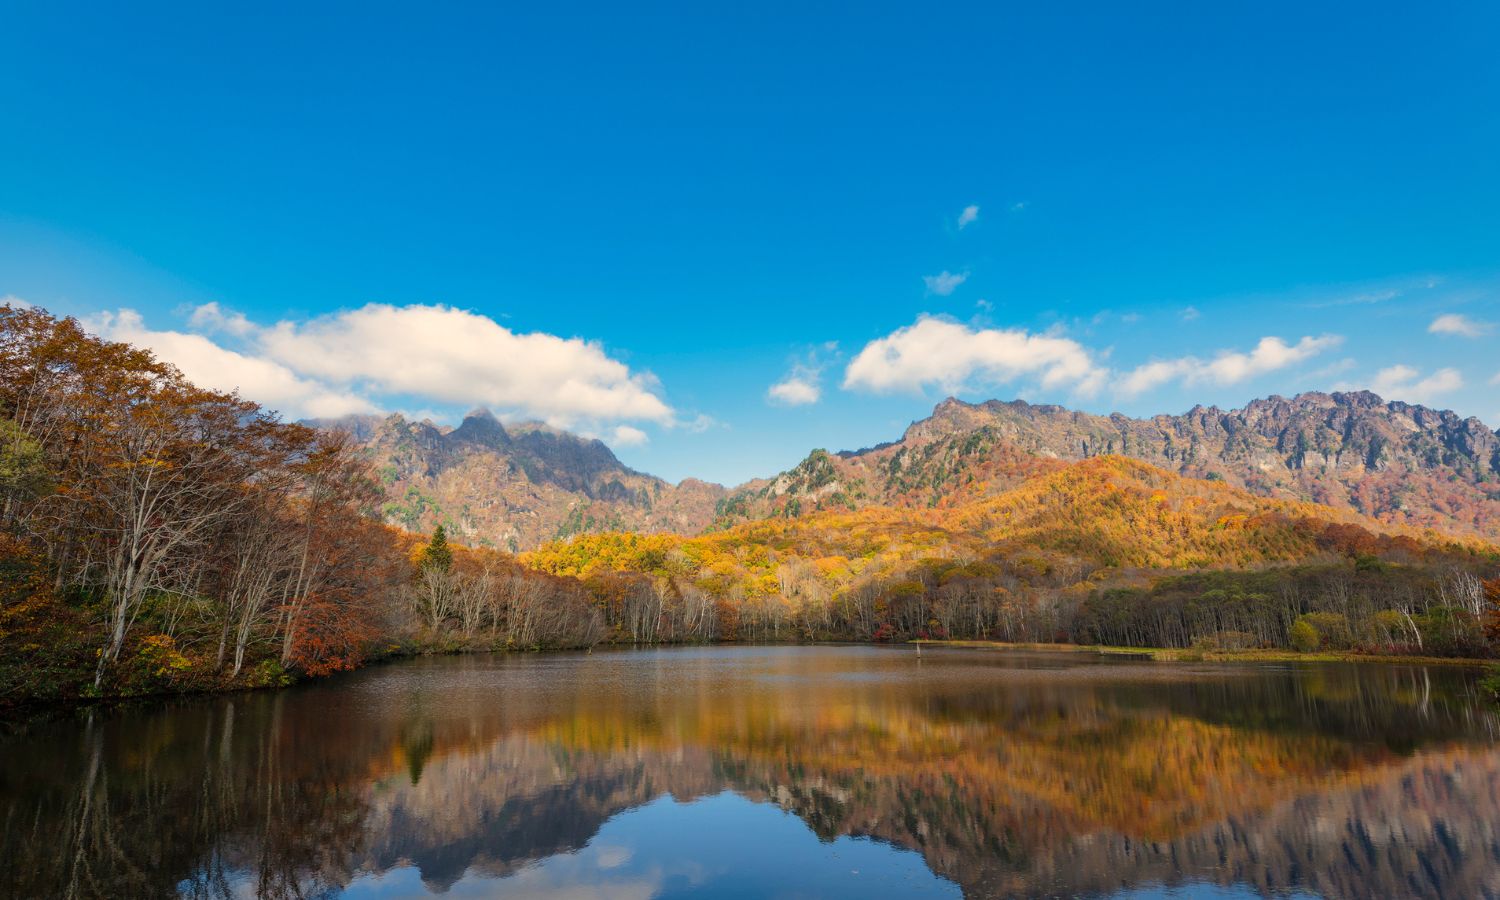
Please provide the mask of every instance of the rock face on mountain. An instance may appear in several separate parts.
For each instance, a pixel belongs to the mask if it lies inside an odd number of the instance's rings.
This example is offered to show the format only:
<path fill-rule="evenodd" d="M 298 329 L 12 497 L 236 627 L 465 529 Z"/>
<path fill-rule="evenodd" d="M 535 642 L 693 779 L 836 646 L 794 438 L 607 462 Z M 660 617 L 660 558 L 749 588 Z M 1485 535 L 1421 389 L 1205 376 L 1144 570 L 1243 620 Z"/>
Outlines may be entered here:
<path fill-rule="evenodd" d="M 423 533 L 442 523 L 462 541 L 516 551 L 533 548 L 546 541 L 576 533 L 608 529 L 696 533 L 708 524 L 724 488 L 689 478 L 676 485 L 625 467 L 603 443 L 533 423 L 505 426 L 485 410 L 469 414 L 457 428 L 446 428 L 427 422 L 413 422 L 401 416 L 357 416 L 310 422 L 317 427 L 346 430 L 359 443 L 387 492 L 383 512 L 388 522 Z"/>
<path fill-rule="evenodd" d="M 394 417 L 354 416 L 311 424 L 347 430 L 361 444 L 385 487 L 387 521 L 423 532 L 442 522 L 465 541 L 519 551 L 577 533 L 611 530 L 692 533 L 754 519 L 879 505 L 906 508 L 957 506 L 997 494 L 1073 461 L 1109 454 L 1131 457 L 1187 476 L 1220 481 L 1266 497 L 1309 501 L 1352 510 L 1387 523 L 1500 539 L 1500 436 L 1477 419 L 1357 392 L 1262 398 L 1234 411 L 1198 406 L 1184 414 L 1137 419 L 1122 415 L 1098 416 L 1049 405 L 993 400 L 975 405 L 948 398 L 894 442 L 859 451 L 832 453 L 816 449 L 794 469 L 729 490 L 690 478 L 676 485 L 627 468 L 603 443 L 533 423 L 505 426 L 485 411 L 474 412 L 455 429 Z"/>
<path fill-rule="evenodd" d="M 865 505 L 937 506 L 972 500 L 1010 487 L 1043 469 L 1049 460 L 1070 461 L 1108 454 L 1128 456 L 1193 477 L 1220 480 L 1265 496 L 1299 499 L 1348 508 L 1385 522 L 1492 538 L 1500 537 L 1500 437 L 1477 419 L 1401 402 L 1387 402 L 1369 392 L 1267 397 L 1234 411 L 1199 406 L 1182 415 L 1161 415 L 1146 419 L 1090 415 L 1056 406 L 994 400 L 974 405 L 950 398 L 937 406 L 931 417 L 912 424 L 898 442 L 834 456 L 818 451 L 789 473 L 743 486 L 721 504 L 719 522 L 829 508 L 852 508 Z"/>

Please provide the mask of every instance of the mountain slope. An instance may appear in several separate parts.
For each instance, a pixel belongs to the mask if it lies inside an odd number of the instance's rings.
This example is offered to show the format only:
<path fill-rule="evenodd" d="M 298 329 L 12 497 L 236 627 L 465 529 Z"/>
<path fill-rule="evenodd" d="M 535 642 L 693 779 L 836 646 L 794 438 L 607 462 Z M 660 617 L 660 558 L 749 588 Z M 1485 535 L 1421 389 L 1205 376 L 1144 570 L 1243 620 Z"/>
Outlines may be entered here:
<path fill-rule="evenodd" d="M 719 509 L 718 524 L 818 509 L 854 509 L 868 504 L 903 507 L 959 505 L 1007 489 L 1047 468 L 1049 461 L 1070 461 L 1110 454 L 1132 457 L 1187 476 L 1219 480 L 1263 496 L 1310 501 L 1354 510 L 1382 522 L 1494 538 L 1500 537 L 1500 437 L 1478 420 L 1359 392 L 1275 397 L 1254 401 L 1237 411 L 1198 406 L 1184 414 L 1135 419 L 1121 415 L 1099 416 L 1020 401 L 969 404 L 951 398 L 938 405 L 931 417 L 913 424 L 898 442 L 837 456 L 816 452 L 795 469 L 771 479 L 749 483 L 725 498 Z"/>
<path fill-rule="evenodd" d="M 1311 640 L 1334 648 L 1408 648 L 1458 655 L 1482 653 L 1483 578 L 1493 578 L 1500 548 L 1476 539 L 1458 540 L 1374 521 L 1355 512 L 1301 501 L 1261 497 L 1216 481 L 1189 478 L 1125 456 L 1102 456 L 1056 466 L 1008 490 L 952 507 L 905 509 L 882 506 L 765 518 L 698 535 L 615 533 L 581 535 L 549 543 L 522 558 L 523 563 L 554 575 L 579 576 L 598 583 L 627 628 L 640 617 L 656 622 L 664 609 L 713 610 L 719 635 L 773 641 L 791 633 L 807 639 L 876 640 L 937 636 L 1031 642 L 1117 643 L 1137 646 L 1288 647 L 1294 637 L 1290 627 L 1304 615 L 1319 614 Z M 1187 572 L 1199 576 L 1195 587 L 1179 583 Z"/>
<path fill-rule="evenodd" d="M 603 443 L 534 424 L 505 426 L 486 412 L 476 412 L 452 429 L 402 418 L 354 417 L 313 424 L 350 430 L 376 469 L 387 492 L 385 515 L 390 523 L 425 532 L 441 521 L 468 542 L 524 551 L 561 536 L 610 530 L 691 533 L 762 519 L 880 506 L 898 509 L 954 509 L 1000 494 L 1072 462 L 1105 455 L 1126 456 L 1184 476 L 1218 481 L 1263 497 L 1316 503 L 1360 513 L 1387 525 L 1433 530 L 1500 540 L 1500 437 L 1477 420 L 1358 392 L 1266 398 L 1229 411 L 1199 406 L 1184 414 L 1135 419 L 1121 415 L 1099 416 L 1015 400 L 969 404 L 950 398 L 892 443 L 854 452 L 814 451 L 797 466 L 772 478 L 752 481 L 733 490 L 691 479 L 675 485 L 625 467 Z"/>
<path fill-rule="evenodd" d="M 553 574 L 587 576 L 600 571 L 630 571 L 693 576 L 709 592 L 787 596 L 783 564 L 789 560 L 817 561 L 814 577 L 828 581 L 829 594 L 935 559 L 958 568 L 979 560 L 1022 571 L 1060 587 L 1088 578 L 1099 582 L 1145 570 L 1251 570 L 1279 564 L 1321 562 L 1365 556 L 1404 561 L 1431 555 L 1464 557 L 1494 553 L 1494 546 L 1379 523 L 1354 512 L 1302 501 L 1266 498 L 1214 481 L 1189 478 L 1122 456 L 1101 456 L 1054 467 L 993 496 L 939 509 L 906 509 L 871 505 L 855 511 L 822 510 L 793 517 L 768 517 L 699 535 L 600 533 L 551 542 L 526 557 L 527 563 Z"/>
<path fill-rule="evenodd" d="M 625 467 L 603 443 L 533 423 L 506 426 L 483 410 L 469 414 L 457 428 L 448 429 L 394 415 L 388 417 L 358 416 L 311 422 L 317 427 L 347 430 L 373 465 L 387 495 L 383 511 L 387 522 L 424 533 L 441 523 L 464 542 L 516 551 L 531 548 L 551 539 L 603 529 L 697 532 L 707 525 L 724 488 L 689 478 L 676 485 Z"/>

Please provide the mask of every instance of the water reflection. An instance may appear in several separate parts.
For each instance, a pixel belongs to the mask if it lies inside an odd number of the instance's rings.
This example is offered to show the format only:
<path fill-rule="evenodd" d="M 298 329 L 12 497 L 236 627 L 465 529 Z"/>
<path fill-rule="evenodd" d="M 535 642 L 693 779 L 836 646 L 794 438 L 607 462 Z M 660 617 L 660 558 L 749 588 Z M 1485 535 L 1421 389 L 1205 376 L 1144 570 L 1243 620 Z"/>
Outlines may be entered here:
<path fill-rule="evenodd" d="M 1495 717 L 1474 697 L 1472 672 L 1391 666 L 1237 667 L 1118 663 L 1073 654 L 928 653 L 923 662 L 900 650 L 837 647 L 684 649 L 568 656 L 465 657 L 398 664 L 291 691 L 27 723 L 0 744 L 0 893 L 7 896 L 390 897 L 442 893 L 452 896 L 972 896 L 1500 896 L 1500 764 Z"/>
<path fill-rule="evenodd" d="M 418 866 L 389 869 L 355 879 L 346 893 L 351 898 L 398 896 L 435 892 L 451 898 L 507 896 L 589 898 L 740 897 L 796 896 L 800 897 L 859 896 L 865 897 L 960 898 L 960 887 L 932 874 L 919 854 L 863 838 L 842 837 L 823 843 L 787 812 L 726 792 L 684 803 L 667 796 L 610 817 L 580 851 L 549 856 L 532 865 L 498 873 L 485 865 L 470 866 L 454 881 L 434 881 Z M 751 855 L 763 863 L 746 865 Z"/>

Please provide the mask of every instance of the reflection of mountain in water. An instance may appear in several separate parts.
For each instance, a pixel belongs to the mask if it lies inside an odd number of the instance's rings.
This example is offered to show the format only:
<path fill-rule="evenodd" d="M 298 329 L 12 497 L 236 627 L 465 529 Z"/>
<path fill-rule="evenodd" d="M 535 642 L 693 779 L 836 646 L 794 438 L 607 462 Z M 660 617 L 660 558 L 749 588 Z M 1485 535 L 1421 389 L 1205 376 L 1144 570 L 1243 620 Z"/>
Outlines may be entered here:
<path fill-rule="evenodd" d="M 1452 672 L 1346 667 L 1306 674 L 1118 666 L 994 672 L 928 666 L 919 677 L 843 678 L 838 666 L 792 657 L 796 669 L 756 677 L 688 667 L 677 684 L 654 671 L 550 672 L 540 681 L 499 676 L 507 691 L 443 689 L 479 678 L 462 664 L 393 667 L 307 690 L 98 717 L 90 724 L 34 724 L 3 747 L 10 763 L 0 776 L 0 857 L 17 862 L 0 875 L 2 894 L 104 896 L 227 896 L 243 874 L 257 879 L 261 896 L 307 896 L 348 883 L 355 874 L 416 865 L 429 890 L 442 891 L 467 872 L 503 877 L 531 861 L 577 850 L 612 816 L 668 793 L 685 800 L 727 789 L 792 811 L 822 837 L 867 836 L 920 851 L 933 871 L 962 885 L 969 897 L 1107 893 L 1122 887 L 1187 879 L 1250 884 L 1266 892 L 1294 885 L 1330 896 L 1493 896 L 1500 891 L 1500 754 L 1489 743 L 1494 720 L 1465 700 L 1467 677 Z"/>
<path fill-rule="evenodd" d="M 383 785 L 365 823 L 369 838 L 365 867 L 381 872 L 407 862 L 420 868 L 424 883 L 435 892 L 448 888 L 471 868 L 492 876 L 505 875 L 537 859 L 582 848 L 608 818 L 668 793 L 684 799 L 714 792 L 723 786 L 706 754 L 698 752 L 689 764 L 561 752 L 554 746 L 523 738 L 505 738 L 478 754 L 449 756 L 431 768 L 420 783 L 399 782 Z"/>
<path fill-rule="evenodd" d="M 1497 889 L 1496 823 L 1500 823 L 1500 753 L 1459 747 L 1403 759 L 1378 753 L 1379 762 L 1342 771 L 1297 771 L 1294 758 L 1259 781 L 1231 742 L 1235 734 L 1189 725 L 1196 752 L 1242 775 L 1239 788 L 1228 778 L 1206 802 L 1235 808 L 1224 818 L 1158 837 L 1117 830 L 1076 808 L 1099 802 L 1096 815 L 1121 816 L 1133 799 L 1150 821 L 1154 804 L 1123 787 L 1117 800 L 1084 793 L 1076 804 L 1056 805 L 1026 786 L 1029 774 L 998 773 L 988 782 L 959 779 L 950 766 L 905 777 L 894 771 L 821 770 L 808 759 L 779 764 L 758 758 L 663 751 L 636 755 L 564 754 L 556 744 L 528 738 L 504 739 L 485 755 L 447 759 L 417 785 L 398 784 L 368 821 L 373 851 L 366 865 L 379 871 L 410 860 L 433 889 L 449 885 L 472 866 L 488 875 L 504 875 L 527 861 L 582 847 L 608 817 L 667 793 L 687 799 L 726 788 L 795 813 L 826 840 L 841 835 L 867 836 L 921 851 L 934 872 L 960 883 L 970 896 L 1035 897 L 1040 890 L 1065 895 L 1102 893 L 1144 883 L 1202 880 L 1250 884 L 1267 891 L 1297 886 L 1329 896 L 1488 896 Z M 531 789 L 515 782 L 519 773 L 567 773 L 566 778 Z M 1122 770 L 1120 780 L 1139 785 L 1140 771 Z M 1087 777 L 1068 772 L 1069 781 L 1091 791 Z"/>
<path fill-rule="evenodd" d="M 1133 841 L 1119 836 L 1076 844 L 1049 861 L 1055 880 L 1083 893 L 1152 881 L 1173 882 L 1181 870 L 1202 872 L 1207 879 L 1250 884 L 1266 893 L 1296 885 L 1328 897 L 1490 897 L 1500 894 L 1500 850 L 1496 834 L 1500 819 L 1500 755 L 1459 751 L 1418 757 L 1410 762 L 1353 777 L 1333 791 L 1303 794 L 1255 815 L 1219 822 L 1168 842 Z M 1012 884 L 1001 894 L 1027 893 Z"/>

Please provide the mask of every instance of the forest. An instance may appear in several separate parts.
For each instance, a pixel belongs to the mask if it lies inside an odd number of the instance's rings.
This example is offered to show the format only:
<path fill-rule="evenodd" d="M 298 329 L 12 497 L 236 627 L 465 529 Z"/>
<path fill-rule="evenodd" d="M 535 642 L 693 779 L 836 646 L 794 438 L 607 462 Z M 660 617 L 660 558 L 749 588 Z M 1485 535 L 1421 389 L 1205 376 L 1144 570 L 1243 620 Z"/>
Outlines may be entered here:
<path fill-rule="evenodd" d="M 1170 647 L 1335 649 L 1375 653 L 1492 656 L 1500 640 L 1500 556 L 1491 544 L 1391 527 L 1313 503 L 1268 500 L 1115 456 L 1040 468 L 1018 487 L 981 500 L 935 508 L 780 514 L 695 535 L 608 533 L 578 534 L 522 555 L 450 542 L 443 528 L 421 536 L 383 523 L 381 482 L 345 435 L 289 423 L 243 397 L 201 389 L 145 350 L 92 337 L 78 322 L 27 306 L 0 305 L 0 704 L 279 685 L 393 655 L 473 649 L 539 649 L 654 642 L 976 639 Z"/>
<path fill-rule="evenodd" d="M 527 564 L 549 572 L 578 575 L 591 585 L 608 585 L 614 620 L 655 628 L 631 635 L 638 640 L 684 640 L 693 636 L 673 628 L 687 609 L 710 609 L 718 639 L 764 641 L 959 639 L 1009 642 L 1232 650 L 1268 648 L 1406 655 L 1489 657 L 1500 644 L 1500 580 L 1493 551 L 1469 545 L 1378 535 L 1347 524 L 1268 513 L 1241 524 L 1231 567 L 1109 565 L 1120 545 L 1108 532 L 1067 528 L 1015 543 L 917 525 L 909 513 L 868 511 L 763 522 L 694 538 L 616 534 L 581 536 L 527 554 Z M 1179 543 L 1193 544 L 1190 522 L 1173 521 Z M 1059 517 L 1044 504 L 1033 513 L 1041 520 Z M 1122 512 L 1107 522 L 1130 522 Z M 1210 533 L 1224 525 L 1198 526 Z"/>
<path fill-rule="evenodd" d="M 610 582 L 628 611 L 647 606 L 646 620 L 672 622 L 678 606 L 714 607 L 720 638 L 747 640 L 860 640 L 953 639 L 1229 649 L 1287 648 L 1462 656 L 1489 655 L 1500 594 L 1496 549 L 1486 543 L 1393 527 L 1377 531 L 1355 514 L 1309 503 L 1263 499 L 1216 482 L 1186 478 L 1125 457 L 1098 457 L 1058 468 L 1048 467 L 1010 491 L 959 506 L 924 509 L 869 508 L 767 518 L 692 537 L 619 533 L 575 536 L 524 555 L 527 565 L 552 573 Z"/>
<path fill-rule="evenodd" d="M 198 388 L 146 351 L 92 337 L 73 319 L 56 319 L 40 309 L 0 305 L 0 706 L 41 699 L 112 696 L 273 685 L 357 666 L 373 657 L 450 645 L 474 634 L 482 614 L 486 637 L 496 646 L 581 646 L 597 640 L 603 626 L 577 581 L 531 572 L 499 553 L 426 547 L 422 539 L 379 522 L 379 486 L 343 436 L 285 422 L 244 398 Z"/>

